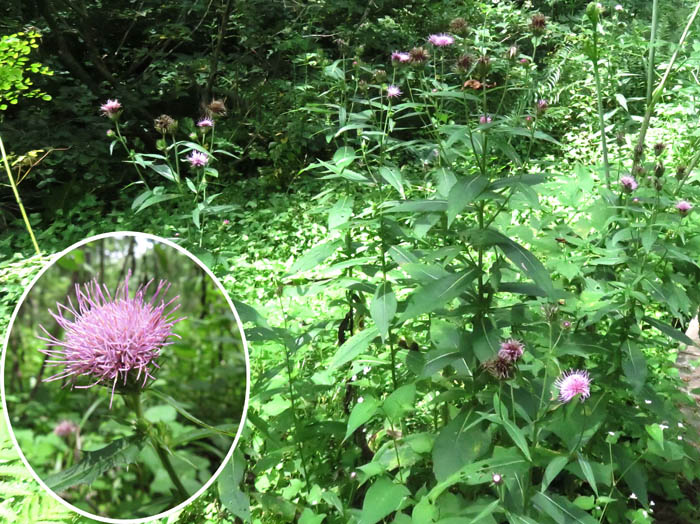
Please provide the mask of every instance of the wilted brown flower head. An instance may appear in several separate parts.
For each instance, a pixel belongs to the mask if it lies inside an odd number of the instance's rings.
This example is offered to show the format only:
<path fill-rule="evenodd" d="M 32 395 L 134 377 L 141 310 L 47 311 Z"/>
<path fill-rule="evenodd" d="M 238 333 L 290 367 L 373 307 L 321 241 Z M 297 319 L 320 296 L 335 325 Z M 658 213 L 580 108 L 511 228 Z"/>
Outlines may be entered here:
<path fill-rule="evenodd" d="M 158 117 L 154 119 L 154 127 L 158 132 L 163 134 L 168 133 L 173 134 L 177 130 L 178 124 L 173 118 L 166 114 L 163 114 Z"/>
<path fill-rule="evenodd" d="M 473 56 L 468 54 L 464 54 L 457 59 L 456 66 L 457 71 L 466 73 L 470 71 L 474 64 L 475 60 Z"/>
<path fill-rule="evenodd" d="M 463 34 L 467 32 L 468 27 L 467 23 L 465 19 L 461 17 L 457 17 L 450 22 L 449 27 L 450 31 L 457 34 Z"/>
<path fill-rule="evenodd" d="M 227 116 L 227 109 L 223 100 L 218 99 L 214 99 L 208 104 L 207 108 L 210 113 L 214 116 Z"/>
<path fill-rule="evenodd" d="M 410 59 L 410 63 L 417 64 L 422 64 L 426 62 L 430 58 L 430 54 L 425 48 L 421 47 L 415 47 L 409 51 Z"/>
<path fill-rule="evenodd" d="M 532 16 L 530 26 L 533 32 L 537 34 L 540 34 L 544 32 L 546 28 L 546 18 L 544 14 L 539 13 Z"/>
<path fill-rule="evenodd" d="M 497 356 L 483 363 L 481 367 L 495 378 L 502 380 L 509 379 L 512 365 L 508 359 Z"/>

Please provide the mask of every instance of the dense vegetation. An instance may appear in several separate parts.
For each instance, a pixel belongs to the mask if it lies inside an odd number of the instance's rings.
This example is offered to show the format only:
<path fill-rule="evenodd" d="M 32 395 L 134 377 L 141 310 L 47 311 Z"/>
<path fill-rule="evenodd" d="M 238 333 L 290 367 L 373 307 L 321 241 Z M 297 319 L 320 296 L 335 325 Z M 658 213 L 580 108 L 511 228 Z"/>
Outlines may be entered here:
<path fill-rule="evenodd" d="M 27 283 L 54 254 L 92 234 L 123 230 L 148 232 L 173 240 L 197 255 L 217 275 L 236 302 L 250 347 L 251 389 L 247 423 L 233 458 L 210 490 L 164 522 L 437 523 L 698 522 L 698 436 L 692 421 L 694 403 L 675 366 L 679 347 L 693 342 L 682 333 L 700 306 L 700 238 L 695 205 L 699 198 L 697 100 L 700 63 L 698 4 L 687 0 L 590 4 L 582 1 L 348 2 L 194 2 L 35 0 L 3 4 L 0 81 L 1 135 L 7 155 L 0 233 L 1 317 L 5 327 Z M 17 459 L 3 429 L 0 452 L 1 520 L 82 522 L 46 496 Z M 115 466 L 95 488 L 105 505 L 122 470 Z M 51 412 L 33 422 L 34 438 L 50 440 Z M 155 498 L 173 487 L 162 477 L 149 488 Z M 65 455 L 58 444 L 43 458 L 47 467 Z M 202 348 L 220 335 L 202 330 Z"/>

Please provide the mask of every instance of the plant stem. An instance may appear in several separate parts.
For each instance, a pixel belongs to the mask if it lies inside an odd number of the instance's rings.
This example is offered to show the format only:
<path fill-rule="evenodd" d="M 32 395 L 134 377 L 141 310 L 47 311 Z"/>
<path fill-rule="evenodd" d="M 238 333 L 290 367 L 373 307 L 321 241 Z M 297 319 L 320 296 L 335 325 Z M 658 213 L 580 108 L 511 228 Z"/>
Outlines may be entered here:
<path fill-rule="evenodd" d="M 35 237 L 30 223 L 19 194 L 10 169 L 10 168 L 2 139 L 0 136 L 0 150 L 7 175 L 24 221 L 25 225 L 30 236 L 34 247 L 38 255 L 42 254 Z"/>
<path fill-rule="evenodd" d="M 189 496 L 174 468 L 168 454 L 168 450 L 149 432 L 147 432 L 148 437 L 169 477 L 176 488 L 180 497 L 185 501 Z M 130 403 L 131 407 L 136 415 L 138 423 L 150 428 L 150 423 L 144 417 L 141 402 L 141 396 L 139 392 L 135 394 L 123 396 L 128 406 Z"/>
<path fill-rule="evenodd" d="M 656 37 L 658 21 L 658 0 L 653 0 L 652 13 L 651 32 L 649 44 L 649 51 L 647 69 L 647 85 L 646 98 L 647 106 L 651 104 L 653 84 L 653 76 L 655 61 L 655 57 Z"/>
<path fill-rule="evenodd" d="M 593 28 L 593 51 L 594 55 L 592 59 L 596 86 L 596 91 L 597 105 L 601 138 L 601 143 L 606 181 L 606 185 L 610 187 L 610 169 L 608 157 L 608 151 L 605 130 L 605 123 L 603 106 L 602 101 L 602 90 L 599 71 L 598 38 L 598 28 L 596 22 Z"/>

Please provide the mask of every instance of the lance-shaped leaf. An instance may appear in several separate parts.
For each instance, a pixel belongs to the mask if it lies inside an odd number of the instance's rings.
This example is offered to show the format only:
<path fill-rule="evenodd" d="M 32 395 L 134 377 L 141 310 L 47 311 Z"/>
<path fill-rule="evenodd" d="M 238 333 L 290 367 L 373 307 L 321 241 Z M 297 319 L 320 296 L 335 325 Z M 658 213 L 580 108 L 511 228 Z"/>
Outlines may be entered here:
<path fill-rule="evenodd" d="M 337 240 L 328 242 L 315 246 L 307 252 L 293 264 L 287 275 L 288 276 L 314 268 L 332 254 L 341 246 L 342 242 L 341 240 Z"/>
<path fill-rule="evenodd" d="M 397 303 L 395 295 L 389 282 L 383 282 L 378 285 L 374 296 L 370 306 L 370 313 L 372 318 L 376 324 L 383 341 L 387 339 L 390 326 L 393 319 L 396 313 L 397 307 Z"/>
<path fill-rule="evenodd" d="M 400 170 L 395 167 L 382 167 L 379 169 L 379 173 L 383 179 L 387 182 L 394 188 L 398 191 L 402 198 L 405 198 L 405 195 L 403 185 L 403 177 Z"/>
<path fill-rule="evenodd" d="M 451 189 L 448 196 L 447 213 L 448 226 L 449 228 L 457 215 L 468 205 L 472 202 L 482 193 L 489 183 L 488 179 L 480 175 L 476 175 L 460 179 Z"/>
<path fill-rule="evenodd" d="M 379 334 L 377 327 L 373 326 L 358 332 L 345 342 L 338 350 L 331 361 L 329 368 L 334 369 L 339 367 L 360 355 Z"/>
<path fill-rule="evenodd" d="M 470 269 L 457 273 L 453 273 L 419 288 L 410 296 L 405 310 L 399 319 L 402 321 L 427 313 L 431 312 L 445 305 L 450 301 L 460 295 L 471 283 L 478 274 L 478 270 L 474 269 Z"/>

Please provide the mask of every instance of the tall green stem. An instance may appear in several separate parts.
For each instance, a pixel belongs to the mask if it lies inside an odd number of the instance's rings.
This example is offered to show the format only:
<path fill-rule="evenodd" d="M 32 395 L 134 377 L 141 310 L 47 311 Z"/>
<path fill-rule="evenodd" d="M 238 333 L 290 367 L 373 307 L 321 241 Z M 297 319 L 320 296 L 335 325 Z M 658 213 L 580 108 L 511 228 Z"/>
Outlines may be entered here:
<path fill-rule="evenodd" d="M 594 22 L 593 33 L 593 58 L 592 58 L 596 88 L 597 105 L 601 138 L 601 144 L 603 155 L 604 168 L 605 172 L 606 184 L 609 188 L 611 182 L 610 177 L 610 168 L 608 156 L 608 150 L 606 137 L 604 111 L 602 101 L 602 90 L 599 69 L 598 31 L 598 25 Z"/>
<path fill-rule="evenodd" d="M 653 0 L 652 11 L 652 22 L 650 39 L 649 44 L 649 51 L 647 69 L 647 83 L 646 100 L 648 106 L 651 103 L 653 86 L 653 77 L 655 61 L 656 37 L 658 21 L 658 0 Z"/>
<path fill-rule="evenodd" d="M 37 254 L 41 255 L 41 250 L 40 250 L 27 215 L 22 202 L 10 169 L 10 168 L 2 139 L 0 136 L 0 151 L 2 155 L 3 163 L 12 189 L 20 210 L 24 222 Z"/>

